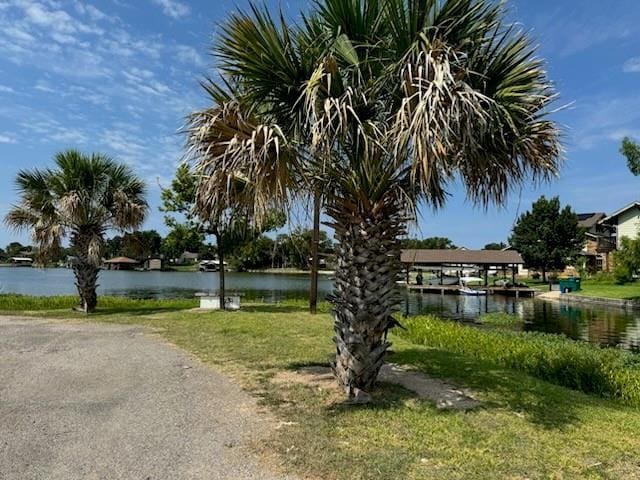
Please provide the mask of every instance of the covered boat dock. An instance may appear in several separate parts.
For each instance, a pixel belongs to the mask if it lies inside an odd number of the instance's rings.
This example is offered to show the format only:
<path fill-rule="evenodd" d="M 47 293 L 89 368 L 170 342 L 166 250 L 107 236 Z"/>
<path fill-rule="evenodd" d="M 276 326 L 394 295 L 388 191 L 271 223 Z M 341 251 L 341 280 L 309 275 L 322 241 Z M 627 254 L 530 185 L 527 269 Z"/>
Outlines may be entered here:
<path fill-rule="evenodd" d="M 490 293 L 519 296 L 533 296 L 533 290 L 528 288 L 515 286 L 518 269 L 524 262 L 520 254 L 513 250 L 441 250 L 411 249 L 401 251 L 401 259 L 406 271 L 406 285 L 409 290 L 427 293 L 458 293 L 460 285 L 448 285 L 443 281 L 446 272 L 454 272 L 459 277 L 463 277 L 463 273 L 471 271 L 478 272 L 484 281 L 484 288 Z M 419 285 L 410 283 L 410 271 L 422 270 L 434 272 L 439 276 L 439 281 Z M 511 277 L 512 286 L 489 286 L 489 272 L 502 273 L 501 277 L 505 279 Z"/>
<path fill-rule="evenodd" d="M 107 270 L 132 270 L 141 265 L 137 260 L 126 257 L 116 257 L 103 262 Z"/>

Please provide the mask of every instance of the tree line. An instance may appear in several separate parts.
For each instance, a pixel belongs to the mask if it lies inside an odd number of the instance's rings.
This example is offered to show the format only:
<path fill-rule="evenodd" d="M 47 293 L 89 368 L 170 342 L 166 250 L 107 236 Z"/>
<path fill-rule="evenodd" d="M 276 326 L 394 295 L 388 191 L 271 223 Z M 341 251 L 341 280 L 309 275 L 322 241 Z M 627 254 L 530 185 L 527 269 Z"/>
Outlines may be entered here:
<path fill-rule="evenodd" d="M 299 228 L 287 233 L 280 233 L 273 238 L 265 234 L 253 235 L 244 235 L 226 243 L 225 257 L 231 269 L 241 271 L 274 268 L 291 268 L 307 270 L 310 266 L 310 250 L 312 230 Z M 219 254 L 217 246 L 206 241 L 206 234 L 189 228 L 178 223 L 164 238 L 155 230 L 136 231 L 115 236 L 105 241 L 104 252 L 105 259 L 122 256 L 138 260 L 162 256 L 169 264 L 178 262 L 184 252 L 196 253 L 200 259 L 216 259 Z M 320 255 L 331 262 L 333 251 L 333 243 L 325 230 L 320 232 Z M 74 253 L 69 249 L 69 255 Z"/>

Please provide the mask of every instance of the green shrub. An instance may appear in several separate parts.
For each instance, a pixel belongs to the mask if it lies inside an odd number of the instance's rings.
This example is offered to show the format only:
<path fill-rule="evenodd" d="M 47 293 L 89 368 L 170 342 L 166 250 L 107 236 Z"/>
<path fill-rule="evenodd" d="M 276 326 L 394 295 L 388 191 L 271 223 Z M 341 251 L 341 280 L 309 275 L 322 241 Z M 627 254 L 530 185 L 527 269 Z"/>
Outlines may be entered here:
<path fill-rule="evenodd" d="M 593 274 L 591 278 L 592 282 L 603 283 L 611 283 L 614 279 L 612 274 L 608 272 L 602 271 Z"/>
<path fill-rule="evenodd" d="M 470 356 L 529 374 L 544 380 L 577 390 L 606 397 L 619 399 L 628 404 L 640 406 L 640 357 L 625 351 L 597 346 L 569 339 L 563 336 L 543 333 L 496 330 L 488 331 L 430 317 L 415 317 L 402 322 L 408 330 L 397 333 L 413 343 Z"/>
<path fill-rule="evenodd" d="M 632 274 L 628 266 L 622 263 L 617 263 L 614 269 L 614 279 L 615 283 L 619 285 L 623 285 L 629 283 L 633 280 Z"/>

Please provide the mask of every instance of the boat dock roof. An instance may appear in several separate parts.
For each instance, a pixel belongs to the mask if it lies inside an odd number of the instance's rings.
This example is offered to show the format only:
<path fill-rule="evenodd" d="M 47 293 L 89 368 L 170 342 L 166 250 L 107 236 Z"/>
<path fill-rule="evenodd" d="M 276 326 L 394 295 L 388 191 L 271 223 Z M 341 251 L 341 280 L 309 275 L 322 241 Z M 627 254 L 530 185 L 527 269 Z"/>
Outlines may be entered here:
<path fill-rule="evenodd" d="M 436 266 L 447 265 L 458 266 L 467 265 L 490 266 L 512 266 L 525 264 L 522 258 L 518 251 L 510 250 L 501 251 L 499 250 L 444 250 L 410 249 L 401 251 L 401 262 L 405 264 L 428 266 Z"/>

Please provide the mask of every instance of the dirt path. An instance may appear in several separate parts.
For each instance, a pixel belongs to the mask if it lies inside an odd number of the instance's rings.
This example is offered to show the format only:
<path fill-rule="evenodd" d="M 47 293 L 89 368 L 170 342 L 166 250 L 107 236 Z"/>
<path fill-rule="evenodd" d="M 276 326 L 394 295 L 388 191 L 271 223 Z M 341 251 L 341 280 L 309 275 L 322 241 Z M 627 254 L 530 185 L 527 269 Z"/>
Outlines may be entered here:
<path fill-rule="evenodd" d="M 269 471 L 246 451 L 247 443 L 264 437 L 274 427 L 269 418 L 258 413 L 256 403 L 227 378 L 138 327 L 78 324 L 0 316 L 0 478 L 7 480 L 137 479 L 142 480 L 179 479 L 253 479 L 268 480 L 285 478 Z"/>

